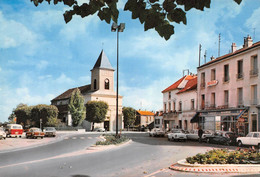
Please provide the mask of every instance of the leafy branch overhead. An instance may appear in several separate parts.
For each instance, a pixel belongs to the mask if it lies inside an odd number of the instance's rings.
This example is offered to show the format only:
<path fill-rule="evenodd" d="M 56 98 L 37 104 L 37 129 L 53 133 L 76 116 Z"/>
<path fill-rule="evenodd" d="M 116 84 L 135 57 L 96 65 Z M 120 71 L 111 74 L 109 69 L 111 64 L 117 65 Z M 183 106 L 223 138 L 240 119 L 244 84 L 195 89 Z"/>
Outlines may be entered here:
<path fill-rule="evenodd" d="M 193 8 L 202 11 L 206 8 L 210 8 L 211 0 L 163 0 L 165 1 L 157 0 L 127 0 L 127 1 L 124 7 L 124 11 L 130 11 L 132 14 L 132 19 L 139 19 L 140 23 L 144 25 L 144 30 L 146 31 L 153 28 L 157 31 L 159 35 L 167 40 L 174 34 L 174 27 L 175 23 L 180 24 L 180 23 L 187 24 L 186 13 Z M 50 4 L 51 1 L 55 4 L 62 3 L 72 8 L 64 12 L 64 19 L 66 23 L 72 20 L 73 15 L 78 15 L 83 18 L 97 13 L 97 15 L 102 21 L 105 20 L 109 25 L 111 21 L 117 22 L 119 11 L 117 7 L 118 0 L 86 0 L 86 2 L 78 6 L 77 0 L 30 0 L 37 6 L 44 1 L 46 1 Z M 239 4 L 240 4 L 242 0 L 232 0 Z"/>

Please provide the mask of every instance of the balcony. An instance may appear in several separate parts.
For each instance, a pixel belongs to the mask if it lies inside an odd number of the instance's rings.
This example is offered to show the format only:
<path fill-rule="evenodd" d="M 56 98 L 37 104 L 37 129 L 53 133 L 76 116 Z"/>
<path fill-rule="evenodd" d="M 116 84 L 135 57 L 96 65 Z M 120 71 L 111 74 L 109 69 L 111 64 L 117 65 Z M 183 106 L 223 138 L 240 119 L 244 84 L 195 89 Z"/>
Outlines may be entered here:
<path fill-rule="evenodd" d="M 256 69 L 250 70 L 250 77 L 258 76 L 258 69 L 254 68 Z"/>
<path fill-rule="evenodd" d="M 236 76 L 237 79 L 243 79 L 244 75 L 243 73 L 237 73 Z"/>
<path fill-rule="evenodd" d="M 244 101 L 242 100 L 238 100 L 238 101 L 237 107 L 241 108 L 239 107 L 244 107 Z"/>
<path fill-rule="evenodd" d="M 251 103 L 251 105 L 258 105 L 258 99 L 254 99 L 250 101 Z"/>
<path fill-rule="evenodd" d="M 211 104 L 207 106 L 206 105 L 206 109 L 211 110 L 212 109 L 216 109 L 216 105 L 215 104 Z"/>
<path fill-rule="evenodd" d="M 229 76 L 224 76 L 223 79 L 223 83 L 225 83 L 229 82 L 230 78 Z"/>

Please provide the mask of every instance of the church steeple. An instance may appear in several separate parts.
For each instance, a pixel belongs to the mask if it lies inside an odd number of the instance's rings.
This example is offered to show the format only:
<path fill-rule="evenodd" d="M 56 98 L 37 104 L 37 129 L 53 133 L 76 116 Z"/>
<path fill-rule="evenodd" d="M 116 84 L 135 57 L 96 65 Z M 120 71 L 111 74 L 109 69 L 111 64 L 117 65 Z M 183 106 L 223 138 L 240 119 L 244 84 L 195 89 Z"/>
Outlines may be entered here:
<path fill-rule="evenodd" d="M 102 50 L 93 68 L 93 69 L 97 68 L 106 69 L 113 70 L 114 72 L 114 70 L 109 61 L 107 57 L 104 52 L 104 50 Z"/>
<path fill-rule="evenodd" d="M 98 90 L 107 93 L 109 90 L 109 92 L 114 91 L 114 71 L 115 71 L 111 65 L 108 58 L 105 54 L 103 50 L 102 50 L 92 70 L 91 71 L 91 89 L 92 91 L 96 91 Z"/>

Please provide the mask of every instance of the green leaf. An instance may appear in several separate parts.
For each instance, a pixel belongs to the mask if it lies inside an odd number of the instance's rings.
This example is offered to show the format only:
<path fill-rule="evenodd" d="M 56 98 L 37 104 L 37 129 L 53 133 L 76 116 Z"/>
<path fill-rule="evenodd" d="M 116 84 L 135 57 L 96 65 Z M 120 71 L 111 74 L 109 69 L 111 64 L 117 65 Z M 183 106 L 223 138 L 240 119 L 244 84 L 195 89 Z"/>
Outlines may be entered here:
<path fill-rule="evenodd" d="M 70 11 L 65 11 L 65 13 L 63 14 L 65 22 L 67 23 L 72 19 L 73 13 Z"/>
<path fill-rule="evenodd" d="M 171 11 L 171 12 L 168 13 L 167 17 L 170 22 L 174 22 L 173 21 L 177 23 L 184 22 L 182 23 L 186 24 L 186 14 L 182 9 L 178 8 L 175 8 L 177 9 Z"/>
<path fill-rule="evenodd" d="M 72 5 L 76 3 L 76 1 L 74 0 L 63 0 L 64 5 L 67 5 L 71 7 Z"/>
<path fill-rule="evenodd" d="M 242 1 L 243 0 L 233 0 L 238 4 L 240 4 Z"/>
<path fill-rule="evenodd" d="M 157 26 L 155 29 L 161 37 L 164 37 L 167 41 L 174 33 L 174 26 L 170 25 L 171 24 L 167 24 L 162 26 Z"/>

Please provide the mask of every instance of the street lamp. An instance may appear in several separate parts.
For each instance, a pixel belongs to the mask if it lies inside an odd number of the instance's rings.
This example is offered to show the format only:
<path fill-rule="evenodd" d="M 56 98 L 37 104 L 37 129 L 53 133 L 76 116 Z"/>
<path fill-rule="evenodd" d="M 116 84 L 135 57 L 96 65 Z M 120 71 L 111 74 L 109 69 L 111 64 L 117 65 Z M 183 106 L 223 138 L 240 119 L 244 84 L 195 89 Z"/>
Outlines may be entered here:
<path fill-rule="evenodd" d="M 125 28 L 125 23 L 120 23 L 120 25 L 118 25 L 115 23 L 113 23 L 111 27 L 111 31 L 113 32 L 117 32 L 117 83 L 116 98 L 116 136 L 118 136 L 118 90 L 119 90 L 118 88 L 119 76 L 118 72 L 119 74 L 119 32 L 123 32 Z"/>

